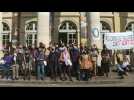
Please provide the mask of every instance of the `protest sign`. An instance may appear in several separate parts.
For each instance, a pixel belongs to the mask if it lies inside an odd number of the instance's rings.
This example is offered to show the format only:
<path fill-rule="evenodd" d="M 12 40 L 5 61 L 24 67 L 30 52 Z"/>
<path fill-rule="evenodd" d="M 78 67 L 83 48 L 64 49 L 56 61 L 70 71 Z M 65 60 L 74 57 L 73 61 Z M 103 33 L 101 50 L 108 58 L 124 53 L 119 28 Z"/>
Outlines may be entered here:
<path fill-rule="evenodd" d="M 115 50 L 117 50 L 130 49 L 134 47 L 134 33 L 132 32 L 122 32 L 120 33 L 105 33 L 104 39 L 104 43 L 108 49 Z"/>

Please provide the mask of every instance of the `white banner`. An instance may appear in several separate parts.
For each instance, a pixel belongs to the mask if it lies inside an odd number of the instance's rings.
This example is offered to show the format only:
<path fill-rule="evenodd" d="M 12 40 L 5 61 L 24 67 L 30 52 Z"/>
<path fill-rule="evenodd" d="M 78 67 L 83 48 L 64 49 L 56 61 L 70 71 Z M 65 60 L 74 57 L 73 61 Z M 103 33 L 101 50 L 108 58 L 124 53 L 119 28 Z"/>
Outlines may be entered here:
<path fill-rule="evenodd" d="M 132 32 L 123 32 L 119 33 L 105 33 L 104 42 L 104 43 L 108 49 L 117 50 L 129 49 L 134 48 L 134 33 Z"/>

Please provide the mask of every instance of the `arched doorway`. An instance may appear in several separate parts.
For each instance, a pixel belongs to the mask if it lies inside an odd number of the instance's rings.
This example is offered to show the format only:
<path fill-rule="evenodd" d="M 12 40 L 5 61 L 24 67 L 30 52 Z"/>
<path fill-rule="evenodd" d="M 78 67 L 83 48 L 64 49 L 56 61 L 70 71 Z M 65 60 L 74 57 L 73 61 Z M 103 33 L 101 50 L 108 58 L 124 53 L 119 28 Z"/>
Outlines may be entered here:
<path fill-rule="evenodd" d="M 29 46 L 34 46 L 32 45 L 37 46 L 37 21 L 32 21 L 28 23 L 27 23 L 25 27 L 26 43 L 26 45 Z"/>
<path fill-rule="evenodd" d="M 66 44 L 75 43 L 77 43 L 77 28 L 76 24 L 71 21 L 66 21 L 62 22 L 62 23 L 59 28 L 59 43 L 61 41 Z"/>

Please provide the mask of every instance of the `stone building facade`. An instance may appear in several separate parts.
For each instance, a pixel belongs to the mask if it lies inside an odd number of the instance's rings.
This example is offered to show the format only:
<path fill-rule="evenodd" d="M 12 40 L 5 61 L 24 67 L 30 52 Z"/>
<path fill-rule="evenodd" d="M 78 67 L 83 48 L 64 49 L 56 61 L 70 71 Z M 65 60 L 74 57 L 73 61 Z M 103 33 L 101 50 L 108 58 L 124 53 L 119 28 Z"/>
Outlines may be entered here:
<path fill-rule="evenodd" d="M 100 26 L 99 28 L 101 35 L 106 32 L 116 32 L 133 31 L 134 29 L 134 13 L 132 12 L 0 12 L 0 20 L 1 24 L 0 31 L 1 32 L 0 39 L 0 44 L 3 49 L 6 45 L 7 47 L 8 42 L 12 42 L 14 43 L 17 41 L 24 45 L 32 45 L 30 46 L 38 45 L 39 41 L 45 43 L 47 47 L 48 46 L 50 41 L 51 42 L 58 42 L 61 40 L 66 43 L 69 43 L 76 42 L 79 47 L 80 43 L 87 44 L 88 39 L 89 40 L 93 40 L 91 38 L 92 27 L 93 29 L 96 24 L 94 24 L 100 22 Z M 97 45 L 102 45 L 102 40 L 98 40 Z"/>

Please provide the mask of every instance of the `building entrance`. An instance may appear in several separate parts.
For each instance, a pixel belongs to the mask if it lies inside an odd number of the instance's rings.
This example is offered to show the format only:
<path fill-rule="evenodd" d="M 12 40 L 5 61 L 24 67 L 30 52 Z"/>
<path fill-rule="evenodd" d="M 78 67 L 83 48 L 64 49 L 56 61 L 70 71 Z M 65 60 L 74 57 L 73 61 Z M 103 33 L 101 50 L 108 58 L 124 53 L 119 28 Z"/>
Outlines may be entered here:
<path fill-rule="evenodd" d="M 59 29 L 59 43 L 61 41 L 66 44 L 75 43 L 77 43 L 77 27 L 76 26 L 73 22 L 69 21 L 66 21 L 62 23 Z"/>

